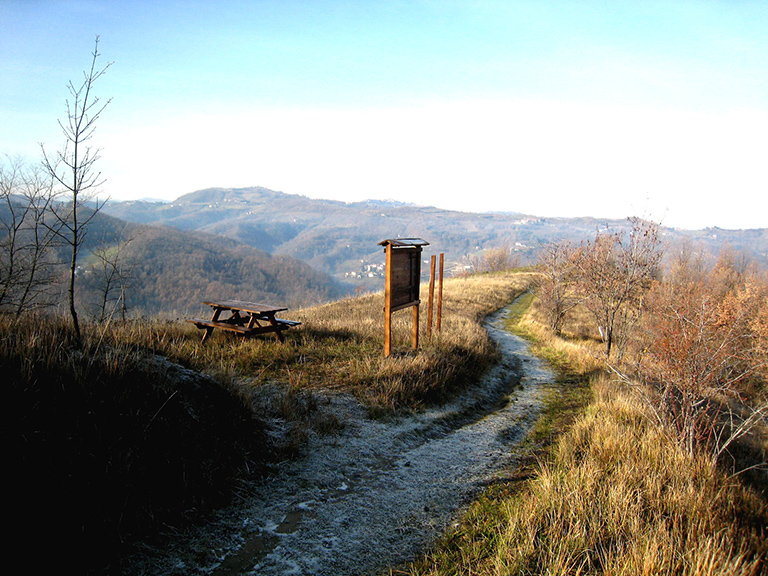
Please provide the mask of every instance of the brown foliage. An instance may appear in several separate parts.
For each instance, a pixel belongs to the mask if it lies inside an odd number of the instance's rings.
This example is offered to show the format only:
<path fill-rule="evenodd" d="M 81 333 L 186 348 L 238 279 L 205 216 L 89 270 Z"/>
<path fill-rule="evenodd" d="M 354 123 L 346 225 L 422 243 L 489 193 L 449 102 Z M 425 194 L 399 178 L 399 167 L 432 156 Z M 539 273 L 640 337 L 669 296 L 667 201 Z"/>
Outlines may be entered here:
<path fill-rule="evenodd" d="M 711 270 L 692 271 L 689 267 L 678 268 L 663 282 L 655 285 L 648 300 L 648 314 L 644 323 L 645 351 L 641 359 L 639 373 L 648 387 L 650 404 L 658 417 L 690 453 L 697 447 L 706 446 L 716 455 L 721 454 L 735 438 L 746 432 L 748 427 L 760 418 L 759 400 L 755 397 L 760 387 L 756 383 L 760 375 L 765 376 L 768 328 L 768 286 L 764 278 L 734 266 L 734 262 L 727 255 Z"/>

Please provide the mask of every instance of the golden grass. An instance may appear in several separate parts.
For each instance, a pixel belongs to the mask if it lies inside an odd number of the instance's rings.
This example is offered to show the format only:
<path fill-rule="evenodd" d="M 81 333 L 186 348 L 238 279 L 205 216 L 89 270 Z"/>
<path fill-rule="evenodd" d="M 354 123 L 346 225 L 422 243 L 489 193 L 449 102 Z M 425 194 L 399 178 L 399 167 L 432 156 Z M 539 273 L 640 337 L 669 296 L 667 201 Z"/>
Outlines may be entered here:
<path fill-rule="evenodd" d="M 521 315 L 509 328 L 531 341 L 535 353 L 544 358 L 556 367 L 560 365 L 567 366 L 570 371 L 577 374 L 590 374 L 603 368 L 604 346 L 592 329 L 593 322 L 591 316 L 582 308 L 577 307 L 571 314 L 569 321 L 563 330 L 563 337 L 558 337 L 547 326 L 537 300 L 532 298 L 527 313 Z"/>
<path fill-rule="evenodd" d="M 537 573 L 662 574 L 755 574 L 768 550 L 761 528 L 750 526 L 751 521 L 759 525 L 768 517 L 768 508 L 755 495 L 714 471 L 709 461 L 687 456 L 656 427 L 649 424 L 631 398 L 604 380 L 595 385 L 597 398 L 557 445 L 551 461 L 545 463 L 524 494 L 503 502 L 505 522 L 501 524 L 497 548 L 480 573 L 493 574 Z"/>
<path fill-rule="evenodd" d="M 707 458 L 687 455 L 643 414 L 642 406 L 631 392 L 604 375 L 593 377 L 591 403 L 536 465 L 534 473 L 507 487 L 497 487 L 470 507 L 459 527 L 447 535 L 428 556 L 395 573 L 417 575 L 609 574 L 614 575 L 742 575 L 766 573 L 768 504 L 757 493 L 717 470 Z M 536 320 L 536 310 L 533 306 L 527 314 L 517 314 L 518 329 L 534 340 L 538 350 L 558 363 L 562 375 L 565 365 L 569 374 L 595 372 L 594 342 L 580 343 L 556 338 Z M 582 329 L 572 325 L 571 335 Z"/>
<path fill-rule="evenodd" d="M 101 567 L 116 560 L 129 542 L 155 533 L 162 527 L 181 525 L 203 516 L 241 489 L 243 480 L 261 472 L 302 445 L 308 431 L 332 432 L 344 423 L 318 407 L 317 389 L 356 393 L 376 414 L 405 409 L 441 399 L 474 381 L 497 354 L 479 320 L 529 287 L 530 277 L 525 274 L 500 274 L 446 282 L 442 332 L 426 339 L 426 313 L 422 314 L 422 347 L 417 353 L 410 350 L 410 311 L 397 314 L 395 355 L 383 358 L 383 298 L 381 294 L 293 312 L 303 325 L 287 332 L 285 345 L 270 337 L 242 340 L 218 332 L 202 346 L 200 331 L 184 321 L 139 320 L 109 325 L 84 324 L 82 342 L 63 317 L 31 315 L 21 321 L 0 314 L 0 366 L 7 381 L 9 449 L 7 456 L 13 492 L 24 505 L 9 517 L 16 533 L 25 543 L 38 541 L 46 531 L 56 531 L 69 559 L 85 560 Z M 214 376 L 204 379 L 152 357 L 152 352 Z M 267 428 L 266 421 L 281 420 L 280 435 Z"/>
<path fill-rule="evenodd" d="M 496 351 L 481 323 L 485 316 L 508 303 L 530 287 L 532 277 L 529 273 L 509 272 L 445 280 L 441 332 L 436 332 L 436 301 L 434 306 L 432 338 L 427 338 L 427 314 L 426 287 L 422 288 L 420 323 L 420 348 L 418 352 L 411 351 L 411 309 L 396 312 L 393 318 L 393 353 L 388 359 L 383 356 L 384 333 L 383 294 L 377 294 L 344 300 L 287 313 L 285 317 L 301 321 L 302 325 L 287 332 L 285 345 L 270 336 L 243 339 L 216 331 L 204 346 L 200 344 L 200 331 L 185 323 L 161 322 L 135 323 L 110 329 L 107 337 L 161 353 L 183 364 L 238 382 L 245 387 L 277 382 L 308 390 L 329 390 L 356 394 L 376 414 L 442 400 L 480 375 L 496 357 Z"/>

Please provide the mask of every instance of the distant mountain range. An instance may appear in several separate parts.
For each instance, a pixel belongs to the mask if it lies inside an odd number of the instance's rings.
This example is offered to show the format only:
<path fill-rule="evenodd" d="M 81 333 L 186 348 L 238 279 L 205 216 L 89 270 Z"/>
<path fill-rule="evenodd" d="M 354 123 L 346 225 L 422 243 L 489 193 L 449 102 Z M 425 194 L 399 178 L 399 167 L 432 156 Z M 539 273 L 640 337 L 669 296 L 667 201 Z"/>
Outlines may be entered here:
<path fill-rule="evenodd" d="M 185 231 L 196 231 L 230 238 L 276 256 L 296 258 L 337 279 L 358 285 L 379 286 L 381 282 L 376 276 L 385 260 L 379 242 L 385 239 L 399 237 L 420 237 L 430 242 L 424 255 L 445 253 L 447 262 L 453 265 L 490 249 L 506 246 L 513 250 L 521 264 L 533 262 L 540 247 L 553 240 L 570 239 L 577 242 L 594 236 L 597 230 L 607 226 L 618 228 L 626 225 L 626 221 L 591 218 L 550 218 L 521 214 L 460 212 L 388 201 L 371 200 L 351 203 L 316 199 L 279 192 L 260 187 L 236 189 L 211 188 L 184 195 L 169 203 L 140 201 L 110 202 L 104 208 L 105 212 L 125 220 L 147 224 L 161 224 Z M 694 231 L 663 228 L 664 237 L 672 244 L 684 238 L 715 254 L 725 245 L 750 253 L 765 261 L 768 250 L 768 229 L 746 230 L 727 230 L 716 228 Z"/>

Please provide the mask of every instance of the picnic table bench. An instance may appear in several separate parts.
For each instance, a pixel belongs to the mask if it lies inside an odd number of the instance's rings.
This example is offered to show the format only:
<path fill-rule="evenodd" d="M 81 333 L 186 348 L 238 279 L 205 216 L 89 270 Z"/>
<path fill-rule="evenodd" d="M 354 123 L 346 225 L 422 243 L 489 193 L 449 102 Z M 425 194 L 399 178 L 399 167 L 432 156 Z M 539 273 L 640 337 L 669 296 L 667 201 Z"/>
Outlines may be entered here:
<path fill-rule="evenodd" d="M 281 332 L 302 323 L 296 321 L 277 318 L 276 313 L 288 310 L 287 308 L 267 304 L 237 300 L 222 300 L 220 301 L 204 301 L 203 305 L 212 306 L 213 312 L 210 319 L 195 318 L 187 321 L 195 324 L 197 328 L 205 330 L 202 341 L 206 341 L 214 329 L 226 330 L 242 336 L 248 336 L 267 333 L 275 333 L 279 341 L 283 342 L 284 338 Z M 230 312 L 229 316 L 222 319 L 222 312 Z"/>

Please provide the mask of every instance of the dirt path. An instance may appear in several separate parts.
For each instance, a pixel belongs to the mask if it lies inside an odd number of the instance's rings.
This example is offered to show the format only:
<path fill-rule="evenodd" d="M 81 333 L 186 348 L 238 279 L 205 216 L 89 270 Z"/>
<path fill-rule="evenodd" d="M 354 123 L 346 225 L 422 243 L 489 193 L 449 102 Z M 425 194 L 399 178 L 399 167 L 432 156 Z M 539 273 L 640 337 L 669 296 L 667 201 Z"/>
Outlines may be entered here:
<path fill-rule="evenodd" d="M 130 570 L 133 574 L 230 576 L 240 574 L 338 576 L 376 573 L 422 553 L 456 518 L 466 504 L 493 479 L 516 465 L 516 446 L 536 419 L 552 375 L 529 351 L 525 342 L 502 329 L 505 310 L 488 319 L 487 328 L 503 352 L 503 360 L 478 386 L 449 406 L 389 422 L 370 421 L 353 398 L 336 396 L 321 408 L 335 412 L 348 424 L 338 436 L 312 438 L 307 457 L 285 464 L 274 477 L 254 489 L 250 499 L 223 511 L 205 527 L 179 537 L 171 547 L 149 553 Z"/>

